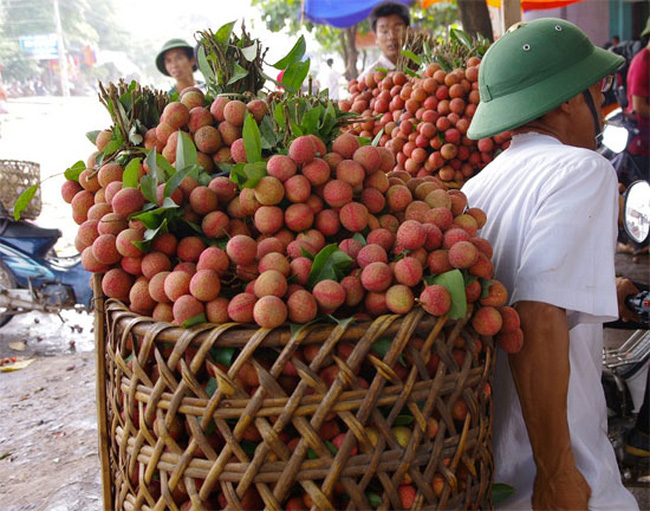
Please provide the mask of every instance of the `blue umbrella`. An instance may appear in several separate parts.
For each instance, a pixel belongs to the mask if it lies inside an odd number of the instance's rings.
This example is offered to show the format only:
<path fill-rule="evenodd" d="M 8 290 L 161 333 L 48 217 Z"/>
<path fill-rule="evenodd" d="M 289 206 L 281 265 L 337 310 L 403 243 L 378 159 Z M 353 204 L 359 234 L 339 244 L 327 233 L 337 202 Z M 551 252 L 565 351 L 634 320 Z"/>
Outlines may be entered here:
<path fill-rule="evenodd" d="M 385 0 L 349 0 L 345 1 L 337 0 L 305 0 L 305 8 L 304 13 L 306 18 L 310 21 L 316 24 L 328 24 L 338 28 L 345 28 L 356 24 L 366 19 L 374 7 Z M 393 0 L 395 1 L 410 6 L 414 0 Z"/>

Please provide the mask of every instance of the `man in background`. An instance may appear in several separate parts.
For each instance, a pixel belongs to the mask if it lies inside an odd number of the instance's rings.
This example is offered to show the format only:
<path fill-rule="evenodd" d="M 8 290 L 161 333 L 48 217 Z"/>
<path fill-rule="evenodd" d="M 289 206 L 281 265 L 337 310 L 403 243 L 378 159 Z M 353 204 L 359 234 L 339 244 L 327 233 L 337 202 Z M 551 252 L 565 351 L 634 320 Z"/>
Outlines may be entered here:
<path fill-rule="evenodd" d="M 377 61 L 372 64 L 360 75 L 359 80 L 363 80 L 367 75 L 373 72 L 378 68 L 382 68 L 390 71 L 395 69 L 397 61 L 403 46 L 406 29 L 410 24 L 410 16 L 408 8 L 404 4 L 393 2 L 386 2 L 376 6 L 371 12 L 369 18 L 372 31 L 375 33 L 377 45 L 381 52 L 381 54 Z"/>
<path fill-rule="evenodd" d="M 193 73 L 197 68 L 194 53 L 194 48 L 182 39 L 171 39 L 165 43 L 156 57 L 156 66 L 161 73 L 174 79 L 175 83 L 169 94 L 179 93 L 187 87 L 196 85 L 194 78 Z"/>
<path fill-rule="evenodd" d="M 326 61 L 327 67 L 323 68 L 318 78 L 319 90 L 328 89 L 328 96 L 331 100 L 338 101 L 340 94 L 339 90 L 340 88 L 340 81 L 343 75 L 333 68 L 333 59 L 329 57 Z"/>

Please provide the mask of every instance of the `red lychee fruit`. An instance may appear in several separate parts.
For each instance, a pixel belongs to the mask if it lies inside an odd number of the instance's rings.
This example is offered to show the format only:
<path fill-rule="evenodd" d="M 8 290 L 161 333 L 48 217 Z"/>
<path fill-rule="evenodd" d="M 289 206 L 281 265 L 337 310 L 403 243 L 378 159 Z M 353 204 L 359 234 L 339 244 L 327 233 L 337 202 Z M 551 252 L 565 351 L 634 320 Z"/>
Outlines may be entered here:
<path fill-rule="evenodd" d="M 313 289 L 313 294 L 319 306 L 319 308 L 323 313 L 328 314 L 332 312 L 342 305 L 345 301 L 345 291 L 341 285 L 341 284 L 333 280 L 327 279 L 318 282 Z"/>
<path fill-rule="evenodd" d="M 316 156 L 316 146 L 310 136 L 300 136 L 292 141 L 289 147 L 288 154 L 291 159 L 298 165 L 306 164 L 312 161 Z"/>
<path fill-rule="evenodd" d="M 253 316 L 256 323 L 263 328 L 276 328 L 286 321 L 288 314 L 287 306 L 285 304 L 281 299 L 275 296 L 264 296 L 255 303 L 253 311 Z"/>
<path fill-rule="evenodd" d="M 492 336 L 496 335 L 502 327 L 502 318 L 498 310 L 494 307 L 488 306 L 484 306 L 475 311 L 472 318 L 472 325 L 476 332 L 481 335 Z"/>
<path fill-rule="evenodd" d="M 425 311 L 435 316 L 441 316 L 447 313 L 451 306 L 451 296 L 446 288 L 440 285 L 431 285 L 425 287 L 419 298 L 420 304 Z"/>

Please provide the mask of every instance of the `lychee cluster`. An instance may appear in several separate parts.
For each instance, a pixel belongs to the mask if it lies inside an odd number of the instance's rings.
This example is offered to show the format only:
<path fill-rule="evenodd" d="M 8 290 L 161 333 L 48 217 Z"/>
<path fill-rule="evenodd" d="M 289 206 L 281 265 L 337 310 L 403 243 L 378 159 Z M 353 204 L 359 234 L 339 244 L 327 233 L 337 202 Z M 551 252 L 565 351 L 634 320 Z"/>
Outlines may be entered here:
<path fill-rule="evenodd" d="M 502 309 L 508 299 L 503 286 L 493 278 L 492 246 L 477 234 L 487 219 L 480 209 L 468 207 L 466 196 L 433 176 L 414 177 L 404 170 L 393 170 L 395 161 L 388 148 L 365 146 L 350 132 L 337 136 L 329 152 L 322 140 L 313 135 L 297 137 L 288 148 L 288 154 L 273 154 L 266 163 L 266 174 L 250 187 L 239 187 L 227 177 L 214 177 L 206 186 L 187 176 L 170 196 L 180 207 L 181 217 L 201 227 L 202 235 L 180 235 L 169 232 L 157 235 L 148 246 L 144 242 L 145 226 L 129 216 L 141 210 L 146 202 L 138 188 L 123 188 L 121 167 L 109 162 L 95 171 L 85 170 L 78 181 L 65 182 L 63 195 L 73 205 L 73 216 L 80 225 L 76 243 L 86 270 L 104 273 L 102 285 L 105 295 L 126 302 L 134 312 L 181 325 L 198 316 L 216 324 L 231 321 L 274 328 L 287 321 L 304 325 L 320 315 L 353 316 L 366 320 L 387 313 L 406 314 L 419 303 L 425 311 L 438 317 L 448 313 L 453 301 L 447 288 L 440 284 L 426 285 L 426 280 L 454 269 L 464 273 L 466 301 L 479 304 L 472 323 L 479 335 L 501 335 L 504 344 L 516 347 L 521 338 L 519 326 L 502 320 Z M 344 273 L 337 278 L 314 279 L 311 275 L 315 256 L 333 242 L 350 259 Z M 171 109 L 162 118 L 170 120 Z M 161 202 L 164 183 L 159 185 Z"/>
<path fill-rule="evenodd" d="M 497 152 L 509 146 L 510 133 L 505 133 L 475 141 L 469 139 L 466 135 L 470 123 L 479 102 L 478 77 L 480 58 L 471 56 L 464 67 L 445 72 L 437 63 L 431 63 L 421 77 L 413 77 L 401 72 L 386 72 L 379 71 L 367 75 L 363 81 L 352 80 L 349 85 L 350 98 L 338 101 L 341 110 L 355 112 L 368 120 L 353 125 L 353 131 L 361 136 L 373 138 L 383 129 L 379 145 L 387 147 L 396 155 L 397 169 L 406 170 L 410 175 L 419 177 L 434 175 L 444 182 L 452 183 L 459 186 L 491 161 Z"/>
<path fill-rule="evenodd" d="M 242 129 L 246 115 L 250 112 L 258 124 L 267 112 L 267 103 L 259 98 L 246 103 L 220 95 L 210 104 L 206 106 L 203 92 L 195 87 L 190 87 L 183 90 L 178 101 L 171 102 L 164 108 L 158 125 L 148 130 L 144 137 L 144 145 L 146 149 L 156 148 L 170 163 L 175 164 L 178 130 L 182 130 L 190 134 L 197 150 L 198 164 L 208 173 L 213 172 L 219 164 L 237 162 L 246 160 L 242 135 Z"/>

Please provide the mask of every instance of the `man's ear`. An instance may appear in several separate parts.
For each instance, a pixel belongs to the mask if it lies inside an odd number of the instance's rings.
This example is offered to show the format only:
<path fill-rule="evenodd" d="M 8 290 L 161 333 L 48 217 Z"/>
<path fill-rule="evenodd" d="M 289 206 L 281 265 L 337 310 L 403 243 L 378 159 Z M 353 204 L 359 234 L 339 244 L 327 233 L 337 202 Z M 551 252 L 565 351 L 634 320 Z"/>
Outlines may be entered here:
<path fill-rule="evenodd" d="M 558 108 L 559 109 L 564 113 L 570 113 L 573 108 L 575 108 L 576 104 L 578 100 L 578 95 L 576 95 L 560 105 Z"/>

